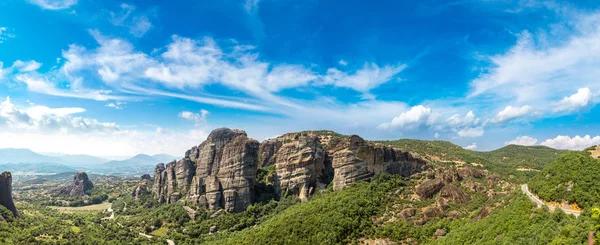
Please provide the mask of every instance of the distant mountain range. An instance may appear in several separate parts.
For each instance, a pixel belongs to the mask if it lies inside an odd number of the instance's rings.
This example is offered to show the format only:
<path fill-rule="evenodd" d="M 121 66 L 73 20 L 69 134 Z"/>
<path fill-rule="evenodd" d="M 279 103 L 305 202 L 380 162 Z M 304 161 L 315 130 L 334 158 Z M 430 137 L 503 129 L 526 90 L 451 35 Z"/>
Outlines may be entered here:
<path fill-rule="evenodd" d="M 166 154 L 159 154 L 153 155 L 139 154 L 131 158 L 124 160 L 114 161 L 110 161 L 103 164 L 105 165 L 112 166 L 129 167 L 136 166 L 151 165 L 155 165 L 158 163 L 167 163 L 177 159 L 176 157 Z"/>
<path fill-rule="evenodd" d="M 99 173 L 117 173 L 120 171 L 131 173 L 146 172 L 158 163 L 168 163 L 178 158 L 167 154 L 157 154 L 153 155 L 139 154 L 131 158 L 123 160 L 110 160 L 95 156 L 79 154 L 75 155 L 59 155 L 55 154 L 51 156 L 34 152 L 28 149 L 18 149 L 6 148 L 0 150 L 0 171 L 10 170 L 14 172 L 25 172 L 54 173 L 79 170 L 93 170 Z"/>

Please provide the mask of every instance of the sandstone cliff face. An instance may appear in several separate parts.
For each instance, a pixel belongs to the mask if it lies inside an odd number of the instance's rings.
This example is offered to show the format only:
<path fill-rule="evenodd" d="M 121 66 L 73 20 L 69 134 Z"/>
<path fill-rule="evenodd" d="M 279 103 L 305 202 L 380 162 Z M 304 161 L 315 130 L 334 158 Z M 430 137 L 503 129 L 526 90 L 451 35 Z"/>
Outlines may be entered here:
<path fill-rule="evenodd" d="M 84 172 L 78 172 L 74 177 L 72 182 L 68 184 L 54 189 L 49 191 L 50 194 L 56 196 L 62 196 L 81 197 L 86 196 L 89 191 L 93 188 L 93 183 L 89 180 L 88 175 Z"/>
<path fill-rule="evenodd" d="M 385 172 L 407 176 L 425 169 L 426 162 L 398 149 L 369 143 L 358 136 L 320 135 L 310 132 L 290 133 L 260 143 L 247 137 L 245 131 L 222 128 L 213 131 L 203 143 L 188 150 L 182 160 L 166 164 L 157 164 L 154 173 L 152 191 L 158 202 L 174 203 L 183 198 L 194 204 L 212 210 L 223 208 L 227 211 L 234 212 L 245 210 L 253 202 L 257 168 L 261 167 L 274 166 L 275 172 L 268 178 L 272 182 L 277 195 L 290 194 L 304 200 L 316 190 L 321 189 L 332 183 L 336 191 L 356 181 L 367 180 L 381 172 Z"/>
<path fill-rule="evenodd" d="M 244 131 L 221 128 L 213 131 L 203 143 L 187 151 L 185 158 L 177 162 L 173 162 L 166 165 L 158 164 L 154 172 L 154 180 L 153 193 L 159 202 L 173 203 L 183 197 L 189 198 L 192 202 L 213 210 L 223 208 L 227 211 L 236 212 L 245 210 L 253 201 L 254 187 L 258 162 L 258 154 L 259 142 L 249 138 Z"/>
<path fill-rule="evenodd" d="M 21 217 L 14 204 L 12 197 L 12 176 L 10 172 L 3 172 L 0 176 L 0 205 L 4 206 L 5 207 L 12 212 L 15 217 Z"/>
<path fill-rule="evenodd" d="M 357 181 L 369 179 L 379 173 L 384 172 L 409 176 L 424 169 L 426 162 L 406 152 L 386 146 L 370 144 L 357 135 L 349 136 L 326 134 L 317 134 L 310 132 L 302 132 L 300 133 L 289 133 L 262 143 L 260 156 L 264 156 L 262 163 L 267 166 L 275 164 L 276 168 L 275 184 L 278 194 L 287 192 L 303 199 L 315 189 L 324 187 L 332 181 L 334 190 L 339 190 Z M 272 149 L 276 149 L 276 153 L 271 153 Z"/>
<path fill-rule="evenodd" d="M 421 171 L 426 167 L 426 161 L 414 157 L 409 153 L 390 147 L 379 145 L 371 145 L 356 134 L 347 138 L 334 140 L 329 142 L 329 152 L 332 157 L 332 166 L 334 170 L 333 186 L 335 191 L 341 189 L 354 182 L 368 179 L 377 174 L 383 172 L 408 176 Z"/>
<path fill-rule="evenodd" d="M 324 188 L 320 182 L 325 166 L 325 153 L 321 147 L 318 136 L 298 136 L 295 140 L 288 143 L 283 144 L 274 156 L 276 167 L 276 175 L 274 179 L 274 183 L 278 196 L 281 196 L 283 190 L 298 197 L 302 200 L 306 200 L 309 194 L 316 188 Z"/>

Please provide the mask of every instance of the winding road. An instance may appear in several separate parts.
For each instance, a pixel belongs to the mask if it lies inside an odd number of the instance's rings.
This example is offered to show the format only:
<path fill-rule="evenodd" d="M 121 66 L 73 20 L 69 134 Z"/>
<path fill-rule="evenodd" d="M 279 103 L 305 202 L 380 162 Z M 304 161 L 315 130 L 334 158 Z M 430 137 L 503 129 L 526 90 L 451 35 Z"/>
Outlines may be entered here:
<path fill-rule="evenodd" d="M 539 199 L 529 191 L 528 186 L 527 184 L 524 184 L 520 186 L 524 194 L 526 194 L 532 201 L 536 203 L 538 207 L 542 207 L 542 206 L 546 205 L 544 202 Z M 574 210 L 565 208 L 561 208 L 564 212 L 568 214 L 572 214 L 577 217 L 581 214 L 581 211 Z M 548 206 L 549 210 L 554 211 L 555 209 L 556 208 L 552 206 Z"/>

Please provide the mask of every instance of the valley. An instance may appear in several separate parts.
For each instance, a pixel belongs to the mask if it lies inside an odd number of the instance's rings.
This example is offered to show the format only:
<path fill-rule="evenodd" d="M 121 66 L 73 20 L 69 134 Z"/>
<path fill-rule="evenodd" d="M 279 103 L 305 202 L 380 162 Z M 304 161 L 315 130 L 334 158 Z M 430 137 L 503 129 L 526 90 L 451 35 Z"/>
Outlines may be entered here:
<path fill-rule="evenodd" d="M 445 141 L 400 140 L 394 141 L 366 141 L 356 135 L 348 136 L 329 131 L 306 131 L 286 134 L 260 143 L 247 137 L 242 130 L 223 129 L 214 130 L 206 141 L 192 148 L 179 160 L 163 162 L 155 166 L 154 171 L 135 177 L 105 175 L 71 172 L 23 177 L 13 180 L 12 193 L 20 218 L 5 212 L 0 212 L 8 222 L 0 224 L 0 239 L 4 244 L 43 243 L 107 244 L 113 241 L 122 244 L 288 244 L 415 244 L 499 243 L 519 241 L 523 244 L 572 244 L 586 241 L 588 232 L 595 230 L 600 220 L 595 214 L 597 199 L 580 199 L 578 185 L 596 191 L 596 185 L 587 183 L 587 175 L 573 178 L 558 173 L 580 169 L 600 169 L 600 162 L 584 153 L 555 150 L 551 148 L 510 145 L 491 152 L 469 151 Z M 546 193 L 542 187 L 550 183 L 566 188 L 556 194 Z M 584 209 L 557 209 L 553 206 L 560 204 L 582 205 Z M 573 159 L 577 159 L 579 165 L 573 165 Z"/>

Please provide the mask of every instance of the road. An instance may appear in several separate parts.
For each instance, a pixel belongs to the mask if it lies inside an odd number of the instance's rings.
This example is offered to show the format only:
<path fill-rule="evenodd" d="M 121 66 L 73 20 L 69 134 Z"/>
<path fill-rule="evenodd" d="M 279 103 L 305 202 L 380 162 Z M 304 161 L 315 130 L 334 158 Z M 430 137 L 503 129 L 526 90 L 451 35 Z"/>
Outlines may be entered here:
<path fill-rule="evenodd" d="M 114 211 L 112 208 L 112 202 L 111 204 L 107 210 L 107 212 L 110 212 L 111 214 L 111 216 L 107 218 L 103 218 L 106 219 L 114 219 Z M 153 238 L 153 236 L 140 232 L 139 231 L 139 235 L 143 236 L 150 239 L 151 238 Z M 169 239 L 165 239 L 168 245 L 175 245 L 175 243 L 174 241 Z M 123 225 L 117 222 L 116 222 L 120 227 L 125 228 Z M 125 204 L 124 211 L 126 207 L 126 202 Z"/>
<path fill-rule="evenodd" d="M 536 203 L 538 207 L 541 207 L 547 204 L 544 203 L 529 191 L 528 186 L 527 184 L 524 184 L 520 186 L 524 194 L 526 194 L 532 201 Z M 581 214 L 581 212 L 576 210 L 561 208 L 564 212 L 568 214 L 572 214 L 577 217 Z M 548 206 L 549 210 L 554 211 L 555 209 L 556 208 L 552 206 Z"/>

